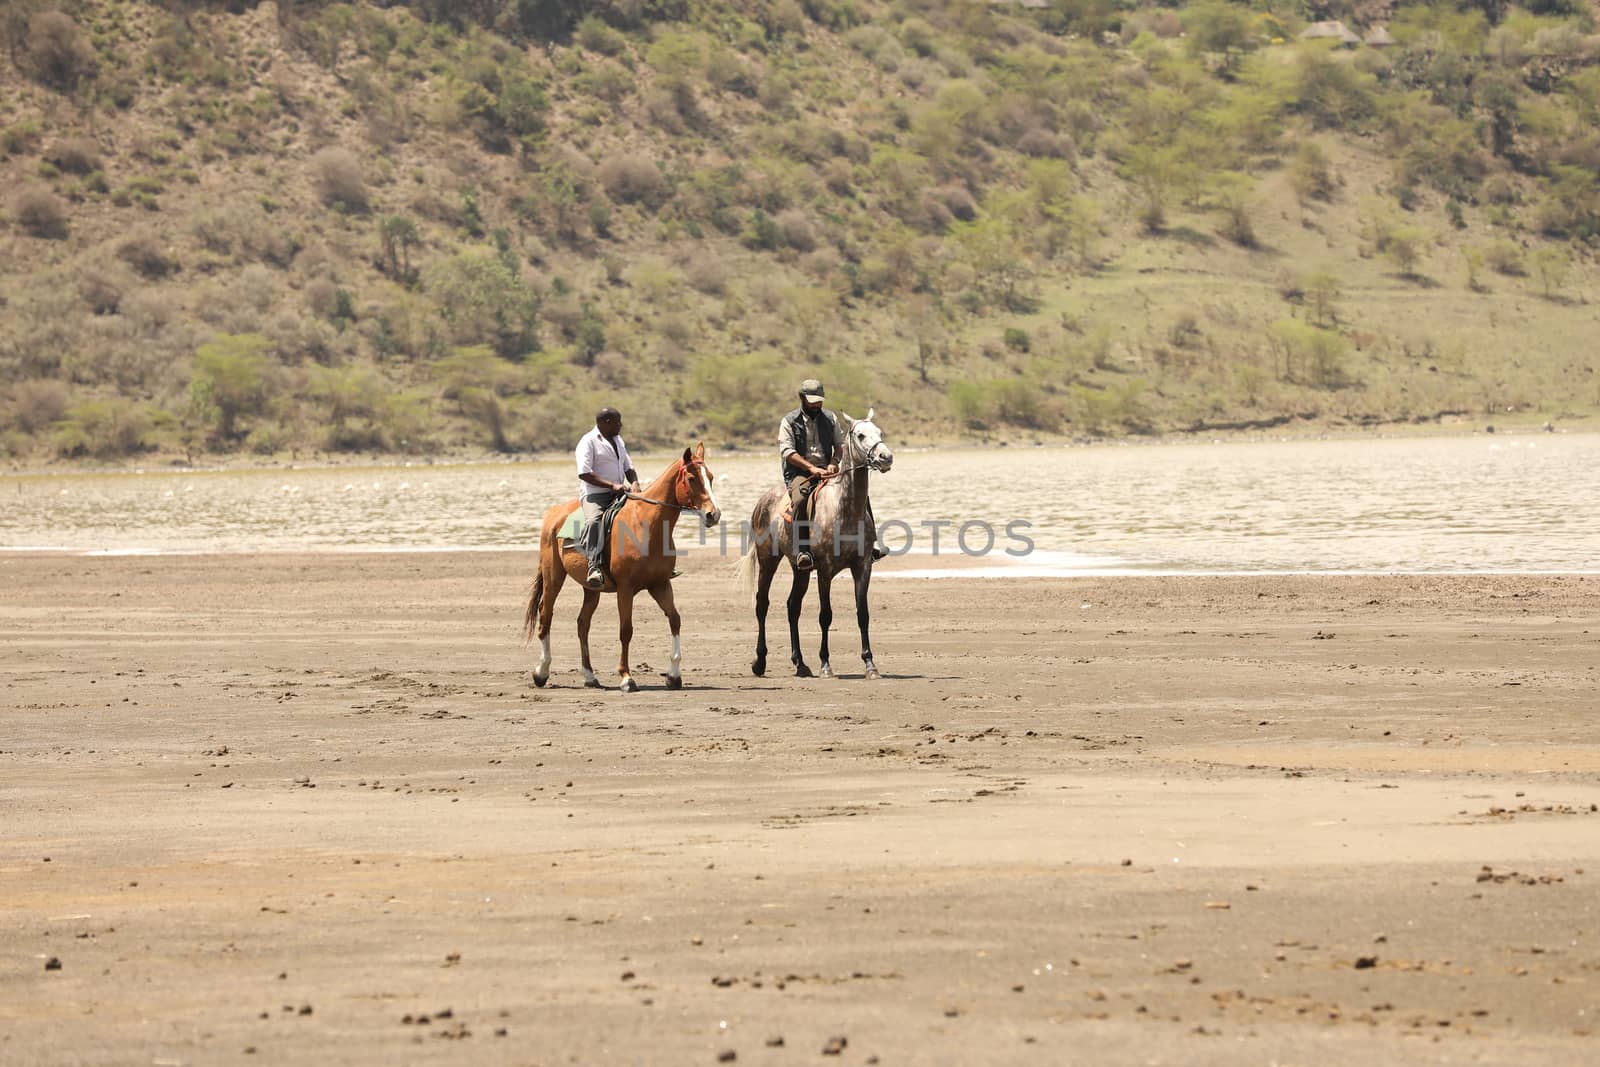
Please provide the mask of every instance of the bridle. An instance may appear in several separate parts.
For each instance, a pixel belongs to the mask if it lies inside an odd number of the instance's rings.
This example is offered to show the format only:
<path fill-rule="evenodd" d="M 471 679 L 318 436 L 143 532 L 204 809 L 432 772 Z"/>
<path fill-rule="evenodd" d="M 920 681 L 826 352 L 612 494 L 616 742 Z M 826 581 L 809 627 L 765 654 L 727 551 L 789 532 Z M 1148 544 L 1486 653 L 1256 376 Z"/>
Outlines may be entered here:
<path fill-rule="evenodd" d="M 690 498 L 689 475 L 691 466 L 699 467 L 704 474 L 704 463 L 696 459 L 690 463 L 682 463 L 674 482 L 674 488 L 685 501 Z M 625 491 L 624 495 L 628 499 L 704 515 L 704 510 L 688 505 L 659 500 L 639 494 Z"/>
<path fill-rule="evenodd" d="M 885 446 L 881 438 L 865 451 L 866 461 L 840 467 L 837 471 L 809 476 L 813 479 L 817 480 L 819 485 L 837 478 L 847 473 L 863 469 L 872 469 L 871 455 L 877 448 Z"/>

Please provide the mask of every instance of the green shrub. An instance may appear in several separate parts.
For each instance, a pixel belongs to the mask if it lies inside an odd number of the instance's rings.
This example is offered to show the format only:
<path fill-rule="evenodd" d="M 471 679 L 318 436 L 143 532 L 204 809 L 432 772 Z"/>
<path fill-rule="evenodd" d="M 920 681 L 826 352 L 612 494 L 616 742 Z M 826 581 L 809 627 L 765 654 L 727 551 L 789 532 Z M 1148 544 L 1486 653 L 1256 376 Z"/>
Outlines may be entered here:
<path fill-rule="evenodd" d="M 946 398 L 954 417 L 967 429 L 983 431 L 1002 424 L 1031 429 L 1049 429 L 1057 423 L 1057 413 L 1046 403 L 1046 398 L 1036 382 L 1012 378 L 998 378 L 985 380 L 953 382 L 946 389 Z"/>
<path fill-rule="evenodd" d="M 539 298 L 495 251 L 480 248 L 432 262 L 423 272 L 423 283 L 449 327 L 450 335 L 459 344 L 474 345 L 489 344 L 502 358 L 517 359 L 538 348 Z"/>
<path fill-rule="evenodd" d="M 569 85 L 576 95 L 591 97 L 615 105 L 619 103 L 635 90 L 635 82 L 633 76 L 621 66 L 615 63 L 599 62 L 572 78 Z"/>
<path fill-rule="evenodd" d="M 756 208 L 750 213 L 741 239 L 746 247 L 760 251 L 772 251 L 782 246 L 783 238 L 775 220 L 765 212 Z"/>
<path fill-rule="evenodd" d="M 0 158 L 26 153 L 36 148 L 42 139 L 42 128 L 37 120 L 31 119 L 15 124 L 0 132 Z"/>
<path fill-rule="evenodd" d="M 57 451 L 67 457 L 115 458 L 143 451 L 148 448 L 147 436 L 153 428 L 152 416 L 143 404 L 126 398 L 109 398 L 84 402 L 70 407 L 55 425 L 55 440 Z"/>
<path fill-rule="evenodd" d="M 1556 245 L 1547 245 L 1535 251 L 1530 258 L 1533 273 L 1539 280 L 1543 294 L 1548 299 L 1553 299 L 1558 291 L 1565 283 L 1569 275 L 1571 266 L 1571 256 L 1566 248 Z"/>
<path fill-rule="evenodd" d="M 1098 435 L 1121 431 L 1140 433 L 1149 432 L 1150 423 L 1143 399 L 1148 386 L 1142 379 L 1134 378 L 1100 387 L 1085 384 L 1073 386 L 1071 392 L 1075 422 L 1087 432 Z"/>
<path fill-rule="evenodd" d="M 1485 259 L 1489 267 L 1498 273 L 1509 276 L 1522 276 L 1526 274 L 1526 268 L 1521 248 L 1514 241 L 1502 240 L 1492 244 L 1484 250 Z"/>
<path fill-rule="evenodd" d="M 1303 51 L 1298 71 L 1298 110 L 1309 117 L 1320 128 L 1346 129 L 1359 126 L 1375 114 L 1374 78 L 1360 72 L 1324 50 L 1313 47 Z"/>
<path fill-rule="evenodd" d="M 1304 382 L 1325 389 L 1336 389 L 1347 385 L 1346 364 L 1349 352 L 1349 342 L 1343 335 L 1296 320 L 1288 319 L 1275 323 L 1269 331 L 1269 342 L 1282 363 L 1281 376 L 1287 380 Z"/>
<path fill-rule="evenodd" d="M 575 35 L 576 40 L 583 48 L 608 56 L 620 55 L 626 48 L 626 37 L 595 15 L 590 14 L 579 22 Z"/>
<path fill-rule="evenodd" d="M 1318 142 L 1308 140 L 1300 143 L 1289 166 L 1289 180 L 1296 197 L 1302 208 L 1311 201 L 1331 201 L 1337 187 L 1328 154 Z"/>
<path fill-rule="evenodd" d="M 694 362 L 679 398 L 682 409 L 696 414 L 710 428 L 722 434 L 727 441 L 769 436 L 774 431 L 786 397 L 779 383 L 787 381 L 791 369 L 771 353 L 754 353 L 740 356 L 705 355 Z"/>
<path fill-rule="evenodd" d="M 257 334 L 223 335 L 199 348 L 194 357 L 190 390 L 191 410 L 196 419 L 220 442 L 231 445 L 242 437 L 244 419 L 263 413 L 276 390 L 266 353 L 271 342 Z"/>

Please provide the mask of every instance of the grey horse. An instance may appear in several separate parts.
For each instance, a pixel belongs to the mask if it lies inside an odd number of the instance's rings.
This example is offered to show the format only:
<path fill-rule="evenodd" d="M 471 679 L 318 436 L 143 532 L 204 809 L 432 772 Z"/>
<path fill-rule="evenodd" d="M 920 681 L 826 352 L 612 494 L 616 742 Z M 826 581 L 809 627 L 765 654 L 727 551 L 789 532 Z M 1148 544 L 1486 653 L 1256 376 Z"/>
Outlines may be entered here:
<path fill-rule="evenodd" d="M 811 547 L 818 581 L 821 677 L 833 677 L 829 659 L 828 633 L 832 619 L 830 588 L 833 578 L 847 569 L 852 574 L 866 678 L 879 677 L 870 646 L 868 592 L 878 538 L 868 493 L 869 471 L 888 472 L 894 456 L 869 410 L 865 419 L 854 420 L 842 412 L 837 415 L 846 440 L 840 472 L 827 478 L 815 493 Z M 798 625 L 801 607 L 810 583 L 811 571 L 796 570 L 790 525 L 783 517 L 790 499 L 781 484 L 768 490 L 757 503 L 751 517 L 752 542 L 739 565 L 744 586 L 754 592 L 758 634 L 753 674 L 764 676 L 767 656 L 766 623 L 770 586 L 780 561 L 787 558 L 794 578 L 787 607 L 793 665 L 797 677 L 812 677 L 801 650 Z"/>

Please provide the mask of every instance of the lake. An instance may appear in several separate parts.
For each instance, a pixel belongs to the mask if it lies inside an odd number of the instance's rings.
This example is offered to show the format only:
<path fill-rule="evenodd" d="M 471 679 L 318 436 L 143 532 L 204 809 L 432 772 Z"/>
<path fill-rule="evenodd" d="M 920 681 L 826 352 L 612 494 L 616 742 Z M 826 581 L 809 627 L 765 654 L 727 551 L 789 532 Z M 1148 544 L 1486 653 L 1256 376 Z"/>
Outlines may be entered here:
<path fill-rule="evenodd" d="M 874 507 L 890 548 L 908 555 L 881 569 L 880 575 L 1258 573 L 1595 573 L 1600 570 L 1600 434 L 1531 434 L 1411 439 L 898 451 L 892 472 L 871 475 Z M 388 551 L 533 548 L 544 508 L 577 493 L 570 459 L 480 464 L 0 476 L 0 551 L 63 551 L 88 554 Z M 742 520 L 776 473 L 776 459 L 749 453 L 712 454 L 728 552 L 737 552 Z M 678 544 L 691 552 L 719 551 L 718 531 L 701 547 L 695 522 L 680 523 Z M 635 457 L 646 482 L 671 460 L 665 452 Z"/>

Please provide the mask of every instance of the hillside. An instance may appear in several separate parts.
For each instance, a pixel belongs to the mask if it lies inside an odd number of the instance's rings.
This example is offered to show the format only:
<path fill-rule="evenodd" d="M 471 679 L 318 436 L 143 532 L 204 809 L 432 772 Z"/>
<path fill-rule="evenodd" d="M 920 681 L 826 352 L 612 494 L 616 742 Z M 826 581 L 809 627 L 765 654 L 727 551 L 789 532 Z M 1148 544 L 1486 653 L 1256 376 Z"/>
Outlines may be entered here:
<path fill-rule="evenodd" d="M 1592 250 L 1600 230 L 1600 49 L 1591 8 L 1577 0 L 1538 0 L 1535 7 L 1367 2 L 1122 8 L 1111 0 L 1056 0 L 1047 8 L 966 0 L 533 0 L 367 4 L 12 0 L 0 21 L 0 452 L 15 464 L 78 458 L 549 450 L 569 447 L 602 402 L 623 409 L 631 441 L 765 444 L 798 379 L 816 373 L 846 411 L 875 404 L 897 442 L 1120 436 L 1207 428 L 1570 421 L 1599 413 Z M 1393 39 L 1388 45 L 1300 39 L 1313 16 Z"/>

